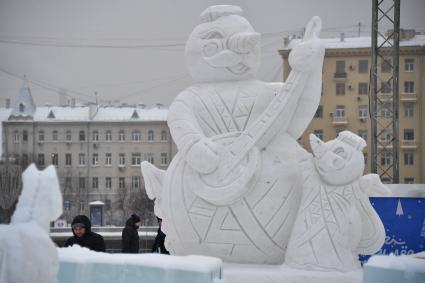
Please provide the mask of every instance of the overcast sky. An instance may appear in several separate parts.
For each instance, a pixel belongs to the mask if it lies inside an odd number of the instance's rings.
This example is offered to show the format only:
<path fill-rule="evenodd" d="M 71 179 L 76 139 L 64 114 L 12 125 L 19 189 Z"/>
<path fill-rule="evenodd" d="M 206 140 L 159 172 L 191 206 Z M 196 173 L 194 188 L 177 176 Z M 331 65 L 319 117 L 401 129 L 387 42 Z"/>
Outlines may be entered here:
<path fill-rule="evenodd" d="M 98 93 L 99 100 L 118 100 L 132 104 L 139 103 L 150 105 L 157 103 L 168 105 L 179 92 L 192 83 L 186 68 L 183 55 L 186 38 L 199 21 L 199 15 L 207 6 L 219 4 L 234 4 L 242 7 L 245 16 L 259 33 L 263 34 L 262 46 L 263 54 L 262 63 L 258 77 L 266 81 L 281 81 L 281 59 L 276 51 L 283 46 L 283 36 L 300 31 L 312 15 L 321 16 L 326 37 L 335 36 L 342 32 L 357 37 L 360 22 L 360 35 L 369 35 L 371 28 L 371 0 L 284 0 L 262 1 L 255 0 L 225 1 L 190 0 L 186 1 L 168 0 L 145 1 L 77 0 L 41 0 L 35 1 L 13 0 L 0 0 L 0 105 L 3 106 L 6 98 L 16 96 L 25 74 L 29 80 L 32 93 L 37 104 L 58 104 L 58 89 L 65 89 L 68 95 L 74 96 L 81 102 L 88 100 L 94 101 L 94 91 Z M 401 28 L 414 28 L 425 33 L 425 0 L 401 0 Z"/>

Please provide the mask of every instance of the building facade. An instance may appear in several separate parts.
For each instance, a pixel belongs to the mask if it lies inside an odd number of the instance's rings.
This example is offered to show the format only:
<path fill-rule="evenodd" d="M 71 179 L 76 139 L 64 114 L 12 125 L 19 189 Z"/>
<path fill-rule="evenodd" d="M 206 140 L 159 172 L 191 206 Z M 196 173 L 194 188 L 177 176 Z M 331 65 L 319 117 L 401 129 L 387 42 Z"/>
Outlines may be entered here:
<path fill-rule="evenodd" d="M 96 225 L 112 225 L 123 226 L 129 214 L 136 212 L 142 214 L 145 225 L 155 225 L 156 221 L 153 212 L 153 202 L 146 197 L 140 166 L 141 161 L 147 160 L 159 168 L 166 169 L 177 149 L 173 142 L 166 122 L 167 110 L 162 105 L 149 109 L 138 107 L 103 107 L 97 106 L 37 107 L 33 104 L 29 87 L 25 83 L 19 96 L 12 107 L 8 120 L 2 122 L 3 146 L 3 160 L 20 165 L 24 168 L 31 163 L 35 163 L 40 170 L 51 164 L 56 166 L 64 199 L 64 213 L 62 218 L 69 223 L 76 214 L 89 214 Z"/>
<path fill-rule="evenodd" d="M 364 150 L 365 160 L 365 173 L 369 173 L 371 169 L 371 124 L 369 108 L 370 97 L 371 39 L 362 37 L 356 38 L 346 38 L 342 37 L 337 39 L 323 39 L 326 49 L 323 70 L 323 76 L 322 95 L 319 107 L 314 118 L 300 140 L 301 144 L 309 149 L 308 136 L 312 132 L 325 141 L 335 138 L 340 131 L 349 130 L 363 137 L 367 141 L 367 146 Z M 399 74 L 399 139 L 400 143 L 399 154 L 399 169 L 400 183 L 425 183 L 425 89 L 425 35 L 417 35 L 411 38 L 400 41 Z M 382 107 L 377 108 L 381 123 L 386 123 L 391 119 L 392 97 L 391 85 L 382 84 L 379 98 L 384 102 Z M 378 58 L 378 76 L 387 81 L 392 75 L 392 71 L 382 58 Z M 284 49 L 279 51 L 284 61 L 284 80 L 288 76 L 290 69 L 288 62 L 288 55 L 292 46 L 297 43 L 295 39 Z M 391 147 L 381 155 L 377 162 L 384 168 L 392 163 Z M 383 143 L 392 140 L 393 134 L 388 131 L 381 138 Z M 392 56 L 388 54 L 387 60 L 391 61 Z M 388 182 L 387 178 L 383 178 L 382 182 Z"/>

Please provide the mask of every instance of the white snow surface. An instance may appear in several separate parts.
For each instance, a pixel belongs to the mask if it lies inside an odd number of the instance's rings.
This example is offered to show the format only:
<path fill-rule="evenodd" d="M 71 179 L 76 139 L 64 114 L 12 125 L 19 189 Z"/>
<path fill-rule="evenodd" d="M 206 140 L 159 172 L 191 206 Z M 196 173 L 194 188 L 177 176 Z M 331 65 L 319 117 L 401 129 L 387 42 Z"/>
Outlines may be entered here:
<path fill-rule="evenodd" d="M 225 281 L 221 280 L 222 266 L 222 261 L 216 258 L 201 256 L 187 256 L 181 257 L 157 254 L 110 254 L 92 251 L 77 245 L 66 248 L 57 248 L 58 253 L 61 265 L 59 275 L 60 282 L 152 282 L 164 283 L 179 282 L 207 282 L 216 283 Z"/>
<path fill-rule="evenodd" d="M 411 255 L 407 255 L 395 256 L 393 253 L 387 256 L 383 255 L 375 255 L 371 257 L 368 261 L 365 266 L 372 267 L 376 267 L 386 269 L 398 270 L 408 272 L 420 272 L 425 274 L 425 258 L 418 258 Z"/>

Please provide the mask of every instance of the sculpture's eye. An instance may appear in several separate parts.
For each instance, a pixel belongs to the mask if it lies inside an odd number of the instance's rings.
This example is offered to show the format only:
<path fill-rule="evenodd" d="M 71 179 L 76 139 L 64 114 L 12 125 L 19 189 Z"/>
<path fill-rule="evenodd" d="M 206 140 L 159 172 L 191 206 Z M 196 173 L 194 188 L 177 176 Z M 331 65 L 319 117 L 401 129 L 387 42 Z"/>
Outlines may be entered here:
<path fill-rule="evenodd" d="M 206 44 L 203 49 L 203 52 L 205 56 L 209 57 L 214 55 L 221 49 L 218 43 L 216 42 L 210 42 Z"/>
<path fill-rule="evenodd" d="M 212 31 L 208 33 L 202 38 L 206 40 L 213 39 L 222 39 L 225 37 L 222 34 L 216 31 Z"/>
<path fill-rule="evenodd" d="M 339 147 L 335 149 L 334 152 L 336 154 L 344 159 L 346 159 L 347 155 L 347 154 L 344 149 L 345 148 Z"/>

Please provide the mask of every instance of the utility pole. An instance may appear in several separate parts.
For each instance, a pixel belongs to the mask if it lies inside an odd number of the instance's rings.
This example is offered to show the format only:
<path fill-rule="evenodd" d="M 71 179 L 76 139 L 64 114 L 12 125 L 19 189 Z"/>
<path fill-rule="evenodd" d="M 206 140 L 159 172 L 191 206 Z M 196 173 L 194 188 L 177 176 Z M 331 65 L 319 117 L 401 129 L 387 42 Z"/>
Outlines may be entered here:
<path fill-rule="evenodd" d="M 399 183 L 399 116 L 398 112 L 399 106 L 399 46 L 400 24 L 400 0 L 372 0 L 372 54 L 370 92 L 371 130 L 371 172 L 376 173 L 387 180 L 391 183 Z M 381 71 L 378 75 L 378 58 L 380 59 L 381 67 L 389 68 L 391 76 L 389 77 Z M 380 31 L 379 27 L 388 23 L 392 25 L 393 29 L 387 33 Z M 384 115 L 381 113 L 390 113 Z"/>

